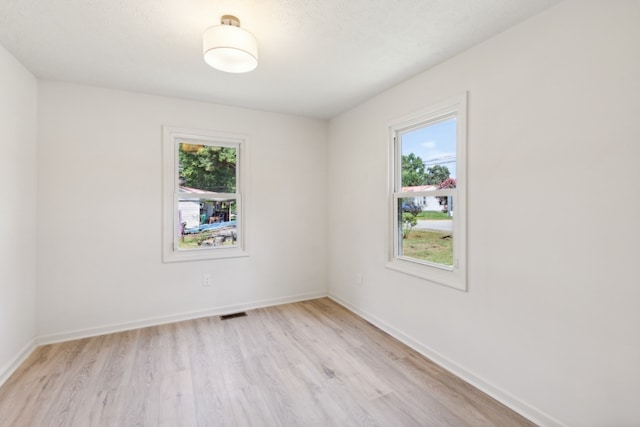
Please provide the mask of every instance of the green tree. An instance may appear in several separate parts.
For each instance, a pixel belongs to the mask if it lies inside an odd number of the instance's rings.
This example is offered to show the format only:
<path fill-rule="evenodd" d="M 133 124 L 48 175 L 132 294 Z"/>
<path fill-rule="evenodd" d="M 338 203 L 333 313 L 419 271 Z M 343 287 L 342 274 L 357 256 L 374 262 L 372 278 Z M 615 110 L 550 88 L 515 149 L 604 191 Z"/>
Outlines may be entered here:
<path fill-rule="evenodd" d="M 407 239 L 413 227 L 417 225 L 417 216 L 410 212 L 404 212 L 402 215 L 402 238 Z"/>
<path fill-rule="evenodd" d="M 406 155 L 402 155 L 402 186 L 415 186 L 424 185 L 426 181 L 425 167 L 422 159 L 413 153 Z"/>
<path fill-rule="evenodd" d="M 426 184 L 433 185 L 438 185 L 450 177 L 450 173 L 449 169 L 445 166 L 439 165 L 435 165 L 428 168 L 426 174 Z"/>
<path fill-rule="evenodd" d="M 184 181 L 184 186 L 213 192 L 234 193 L 236 189 L 236 149 L 232 147 L 186 144 L 180 144 L 179 155 L 179 163 L 180 176 Z"/>

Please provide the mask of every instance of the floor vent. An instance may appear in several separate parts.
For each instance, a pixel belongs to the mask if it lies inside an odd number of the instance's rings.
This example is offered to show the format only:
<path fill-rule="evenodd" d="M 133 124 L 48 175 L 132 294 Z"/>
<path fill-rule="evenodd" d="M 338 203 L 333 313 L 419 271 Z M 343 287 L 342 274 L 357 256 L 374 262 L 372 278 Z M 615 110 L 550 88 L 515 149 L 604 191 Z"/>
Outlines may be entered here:
<path fill-rule="evenodd" d="M 238 312 L 236 313 L 221 315 L 220 318 L 222 320 L 226 320 L 241 317 L 247 316 L 247 313 L 245 312 Z"/>

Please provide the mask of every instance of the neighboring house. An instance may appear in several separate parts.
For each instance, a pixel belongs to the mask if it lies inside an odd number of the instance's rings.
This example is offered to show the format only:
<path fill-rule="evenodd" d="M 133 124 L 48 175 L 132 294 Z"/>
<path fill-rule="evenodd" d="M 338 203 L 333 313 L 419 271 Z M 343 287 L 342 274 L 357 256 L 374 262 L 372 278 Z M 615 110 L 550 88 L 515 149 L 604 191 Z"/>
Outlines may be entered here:
<path fill-rule="evenodd" d="M 211 197 L 211 192 L 207 192 L 199 189 L 182 186 L 178 186 L 179 193 L 185 193 L 183 197 L 181 194 L 178 203 L 179 224 L 185 224 L 183 229 L 188 230 L 198 229 L 203 225 L 232 221 L 235 221 L 235 213 L 230 210 L 228 200 L 216 199 L 217 200 L 205 199 L 198 196 L 205 193 Z"/>
<path fill-rule="evenodd" d="M 200 203 L 198 199 L 190 199 L 188 200 L 181 200 L 178 202 L 178 206 L 180 223 L 183 224 L 185 229 L 191 229 L 195 228 L 197 229 L 200 225 Z"/>
<path fill-rule="evenodd" d="M 201 224 L 201 211 L 202 203 L 200 198 L 182 198 L 182 196 L 178 202 L 179 219 L 181 224 L 185 224 L 184 228 L 189 229 L 198 228 Z M 204 191 L 198 189 L 181 186 L 179 186 L 177 190 L 181 193 L 188 193 L 192 194 L 205 193 Z M 208 210 L 211 210 L 209 205 Z"/>
<path fill-rule="evenodd" d="M 439 202 L 437 198 L 433 196 L 421 196 L 413 198 L 413 203 L 418 206 L 424 211 L 441 211 L 442 207 Z M 402 188 L 402 192 L 415 192 L 432 191 L 437 190 L 437 186 L 433 185 L 423 185 L 421 186 L 411 186 Z"/>

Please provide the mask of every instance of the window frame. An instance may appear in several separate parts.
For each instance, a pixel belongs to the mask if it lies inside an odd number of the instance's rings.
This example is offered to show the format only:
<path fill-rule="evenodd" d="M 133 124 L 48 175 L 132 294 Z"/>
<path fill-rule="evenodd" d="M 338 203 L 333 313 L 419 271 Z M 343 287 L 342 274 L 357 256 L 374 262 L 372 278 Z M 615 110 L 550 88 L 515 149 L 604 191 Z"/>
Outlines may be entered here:
<path fill-rule="evenodd" d="M 162 253 L 163 263 L 174 262 L 218 259 L 248 256 L 246 248 L 246 200 L 245 187 L 247 164 L 247 136 L 242 134 L 236 134 L 204 130 L 200 130 L 163 126 L 163 222 Z M 236 201 L 236 230 L 237 238 L 235 246 L 214 246 L 185 250 L 178 249 L 177 244 L 179 225 L 178 200 L 185 197 L 185 193 L 179 193 L 179 158 L 178 151 L 180 143 L 200 144 L 236 148 L 236 184 L 235 193 L 218 193 L 218 197 L 226 197 L 233 196 Z M 213 198 L 214 192 L 204 192 L 201 194 L 197 193 L 198 198 Z"/>
<path fill-rule="evenodd" d="M 388 123 L 389 157 L 389 242 L 388 246 L 389 256 L 387 267 L 394 270 L 467 292 L 467 234 L 466 225 L 467 203 L 466 191 L 467 183 L 467 92 L 458 95 Z M 402 151 L 400 135 L 405 132 L 438 123 L 452 117 L 456 117 L 456 188 L 417 192 L 402 192 Z M 452 220 L 453 230 L 453 267 L 399 255 L 402 239 L 399 223 L 398 199 L 424 196 L 453 196 L 455 208 Z"/>

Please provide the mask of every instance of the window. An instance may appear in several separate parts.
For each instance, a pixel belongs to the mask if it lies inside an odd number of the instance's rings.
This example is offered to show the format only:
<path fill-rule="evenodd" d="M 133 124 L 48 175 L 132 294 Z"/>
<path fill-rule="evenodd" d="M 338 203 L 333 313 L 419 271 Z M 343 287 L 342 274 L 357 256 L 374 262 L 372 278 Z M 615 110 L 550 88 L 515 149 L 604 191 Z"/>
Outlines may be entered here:
<path fill-rule="evenodd" d="M 242 208 L 242 173 L 244 165 L 244 150 L 245 140 L 242 136 L 165 127 L 163 134 L 163 198 L 164 212 L 163 261 L 168 262 L 246 256 L 243 233 L 245 220 Z"/>
<path fill-rule="evenodd" d="M 390 261 L 387 267 L 466 291 L 466 94 L 390 124 L 391 182 Z"/>

